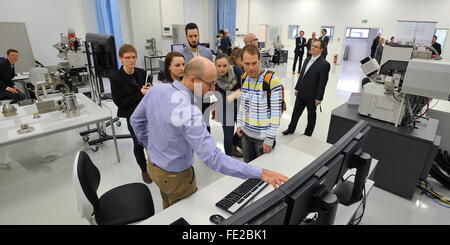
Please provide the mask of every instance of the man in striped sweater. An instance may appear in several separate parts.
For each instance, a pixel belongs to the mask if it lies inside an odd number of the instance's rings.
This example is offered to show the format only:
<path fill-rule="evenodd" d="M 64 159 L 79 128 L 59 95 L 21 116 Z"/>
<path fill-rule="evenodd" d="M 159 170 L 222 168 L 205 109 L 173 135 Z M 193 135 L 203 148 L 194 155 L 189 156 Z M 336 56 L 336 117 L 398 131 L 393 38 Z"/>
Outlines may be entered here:
<path fill-rule="evenodd" d="M 270 92 L 264 90 L 264 78 L 267 72 L 261 68 L 260 59 L 260 54 L 258 48 L 253 46 L 247 46 L 243 48 L 242 57 L 244 68 L 247 75 L 243 82 L 241 89 L 241 98 L 237 121 L 237 134 L 242 137 L 242 147 L 244 158 L 244 162 L 250 162 L 263 154 L 271 152 L 275 144 L 276 137 L 280 123 L 282 104 L 282 88 L 280 80 L 274 75 L 271 76 L 269 87 Z"/>

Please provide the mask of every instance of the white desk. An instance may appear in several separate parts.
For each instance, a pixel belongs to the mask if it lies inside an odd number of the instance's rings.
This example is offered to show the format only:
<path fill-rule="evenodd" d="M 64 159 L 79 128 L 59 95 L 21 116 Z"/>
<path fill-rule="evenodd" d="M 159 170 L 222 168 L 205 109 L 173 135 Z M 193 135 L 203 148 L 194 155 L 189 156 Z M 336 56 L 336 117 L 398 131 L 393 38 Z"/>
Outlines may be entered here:
<path fill-rule="evenodd" d="M 214 205 L 216 203 L 242 183 L 244 180 L 234 177 L 226 176 L 198 191 L 186 199 L 182 200 L 142 222 L 139 224 L 151 225 L 160 225 L 169 224 L 182 217 L 190 224 L 195 225 L 212 225 L 208 218 L 213 214 L 219 214 L 226 218 L 232 215 Z M 291 177 L 310 164 L 316 157 L 294 149 L 286 145 L 279 145 L 269 154 L 265 154 L 256 159 L 249 164 L 255 165 L 285 174 L 286 176 Z M 270 184 L 256 196 L 251 202 L 254 202 L 274 189 Z"/>
<path fill-rule="evenodd" d="M 12 117 L 6 117 L 0 112 L 0 147 L 17 143 L 65 131 L 74 129 L 93 124 L 110 120 L 116 153 L 117 160 L 120 161 L 115 131 L 111 112 L 105 108 L 99 106 L 84 95 L 80 93 L 77 94 L 78 104 L 83 104 L 84 108 L 80 109 L 80 116 L 72 118 L 67 118 L 66 114 L 59 111 L 41 114 L 39 119 L 33 119 L 33 114 L 31 113 L 38 111 L 35 104 L 19 107 L 21 106 L 14 105 L 17 109 L 17 115 Z M 22 123 L 28 123 L 30 127 L 34 127 L 36 131 L 24 134 L 18 134 L 17 131 Z M 51 99 L 57 100 L 62 98 L 60 97 L 56 97 Z"/>
<path fill-rule="evenodd" d="M 166 209 L 139 223 L 145 225 L 168 225 L 182 217 L 191 225 L 212 225 L 208 218 L 213 214 L 221 214 L 225 219 L 232 215 L 214 205 L 216 203 L 242 183 L 244 180 L 234 177 L 226 176 L 198 191 L 189 197 L 180 201 Z M 291 177 L 306 167 L 319 156 L 331 147 L 332 145 L 307 136 L 301 136 L 287 145 L 279 145 L 269 154 L 265 154 L 249 163 L 255 165 L 285 174 L 289 177 Z M 335 220 L 335 224 L 347 224 L 356 212 L 362 202 L 361 201 L 349 206 L 339 204 Z M 268 186 L 258 194 L 248 205 L 254 202 L 274 189 L 272 186 Z M 366 181 L 366 193 L 368 194 L 374 183 L 371 179 Z M 370 170 L 369 175 L 375 167 L 378 161 L 373 159 Z M 345 176 L 352 174 L 356 171 L 353 169 L 347 172 Z"/>

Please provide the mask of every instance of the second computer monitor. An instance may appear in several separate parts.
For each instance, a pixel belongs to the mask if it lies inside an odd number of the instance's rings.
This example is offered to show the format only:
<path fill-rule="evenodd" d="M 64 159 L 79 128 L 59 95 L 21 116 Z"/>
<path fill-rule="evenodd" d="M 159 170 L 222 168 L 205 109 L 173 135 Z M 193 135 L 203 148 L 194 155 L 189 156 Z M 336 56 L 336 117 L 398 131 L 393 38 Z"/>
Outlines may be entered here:
<path fill-rule="evenodd" d="M 258 46 L 260 49 L 264 49 L 265 47 L 265 42 L 258 42 Z"/>
<path fill-rule="evenodd" d="M 349 167 L 347 165 L 351 158 L 345 159 L 354 153 L 345 155 L 345 151 L 354 152 L 362 146 L 360 144 L 364 142 L 362 138 L 367 132 L 367 122 L 361 120 L 338 141 L 338 142 L 317 158 L 307 167 L 292 177 L 278 189 L 286 194 L 286 201 L 288 205 L 288 211 L 286 219 L 286 224 L 296 225 L 301 223 L 308 213 L 316 211 L 317 205 L 324 193 L 330 192 L 339 181 L 342 176 Z M 354 144 L 355 139 L 359 139 L 360 143 Z"/>

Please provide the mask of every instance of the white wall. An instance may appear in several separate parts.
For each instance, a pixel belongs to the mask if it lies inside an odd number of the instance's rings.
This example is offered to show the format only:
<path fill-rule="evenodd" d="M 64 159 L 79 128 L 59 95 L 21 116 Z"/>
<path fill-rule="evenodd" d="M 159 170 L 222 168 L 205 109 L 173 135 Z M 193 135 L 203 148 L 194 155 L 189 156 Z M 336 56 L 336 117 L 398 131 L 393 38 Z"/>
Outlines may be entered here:
<path fill-rule="evenodd" d="M 368 41 L 367 39 L 346 39 L 345 43 L 346 44 L 344 45 L 349 47 L 348 60 L 351 61 L 358 62 L 364 58 L 367 57 L 366 52 Z"/>
<path fill-rule="evenodd" d="M 210 42 L 212 48 L 214 44 L 215 36 L 213 29 L 213 20 L 214 2 L 209 0 L 133 0 L 128 2 L 130 3 L 130 11 L 134 44 L 138 51 L 139 55 L 138 66 L 144 67 L 143 55 L 146 55 L 144 44 L 145 40 L 152 37 L 156 38 L 156 47 L 161 50 L 163 55 L 170 51 L 170 46 L 172 43 L 172 37 L 162 37 L 162 25 L 185 24 L 190 22 L 194 22 L 198 25 L 200 33 L 200 42 Z"/>
<path fill-rule="evenodd" d="M 238 35 L 244 35 L 248 32 L 249 14 L 249 0 L 237 0 L 236 19 L 236 27 L 239 28 L 239 32 L 235 33 Z"/>
<path fill-rule="evenodd" d="M 450 8 L 450 1 L 442 0 L 436 0 L 432 4 L 419 0 L 341 0 L 337 1 L 333 0 L 249 0 L 250 16 L 249 25 L 249 32 L 253 32 L 257 33 L 258 24 L 282 25 L 282 31 L 281 38 L 283 43 L 290 46 L 291 55 L 294 47 L 294 40 L 287 39 L 287 30 L 289 24 L 298 24 L 308 38 L 311 36 L 311 32 L 316 31 L 319 35 L 321 25 L 328 25 L 335 26 L 335 36 L 330 40 L 329 47 L 329 54 L 328 58 L 332 60 L 332 55 L 338 53 L 342 55 L 345 32 L 345 27 L 362 27 L 371 28 L 381 27 L 383 30 L 383 37 L 395 36 L 397 20 L 409 20 L 438 21 L 437 28 L 450 28 L 450 18 L 447 11 L 436 11 L 436 9 L 446 10 Z M 446 60 L 450 60 L 450 45 L 446 45 L 443 49 L 443 55 Z M 368 23 L 364 24 L 360 22 L 364 19 L 368 19 Z M 238 7 L 243 4 L 242 0 L 238 0 Z"/>
<path fill-rule="evenodd" d="M 60 33 L 67 33 L 69 27 L 75 29 L 77 36 L 81 37 L 85 37 L 86 29 L 84 21 L 82 0 L 41 0 L 37 1 L 23 0 L 0 0 L 0 22 L 25 22 L 27 28 L 28 34 L 35 59 L 46 65 L 54 65 L 61 61 L 56 56 L 58 52 L 51 46 L 60 41 Z M 2 54 L 7 51 L 0 50 Z M 1 32 L 0 35 L 8 35 Z"/>
<path fill-rule="evenodd" d="M 122 34 L 123 42 L 126 43 L 134 43 L 134 35 L 132 25 L 131 17 L 130 0 L 119 0 L 120 16 L 120 20 L 122 24 L 121 26 L 122 30 Z"/>
<path fill-rule="evenodd" d="M 86 27 L 86 33 L 98 33 L 99 31 L 96 14 L 95 5 L 95 1 L 89 0 L 82 0 L 82 7 L 84 19 L 83 19 L 85 27 Z"/>

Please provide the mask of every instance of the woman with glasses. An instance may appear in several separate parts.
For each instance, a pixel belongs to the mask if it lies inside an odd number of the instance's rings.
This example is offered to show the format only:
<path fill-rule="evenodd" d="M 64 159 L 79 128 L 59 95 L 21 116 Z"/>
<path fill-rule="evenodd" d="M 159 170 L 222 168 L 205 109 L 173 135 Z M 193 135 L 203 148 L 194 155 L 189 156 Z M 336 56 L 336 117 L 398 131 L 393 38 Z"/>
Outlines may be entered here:
<path fill-rule="evenodd" d="M 240 94 L 242 69 L 238 66 L 232 66 L 230 62 L 230 57 L 223 53 L 219 53 L 216 57 L 215 63 L 217 71 L 217 76 L 216 89 L 222 96 L 222 98 L 218 98 L 220 102 L 215 109 L 214 117 L 218 121 L 222 123 L 222 125 L 224 136 L 224 142 L 225 154 L 229 155 L 233 155 L 237 157 L 242 157 L 242 153 L 237 150 L 236 146 L 239 141 L 239 137 L 234 134 L 234 128 L 237 118 L 237 99 Z"/>
<path fill-rule="evenodd" d="M 147 74 L 145 70 L 136 67 L 137 53 L 136 49 L 131 44 L 123 44 L 119 50 L 119 58 L 123 65 L 110 78 L 112 96 L 114 103 L 118 106 L 117 116 L 120 117 L 126 118 L 128 129 L 132 137 L 134 146 L 134 155 L 142 173 L 142 177 L 145 183 L 153 183 L 147 172 L 147 165 L 143 146 L 139 144 L 132 127 L 130 123 L 130 118 L 135 109 L 152 85 L 152 77 L 147 78 Z"/>
<path fill-rule="evenodd" d="M 184 73 L 185 62 L 184 57 L 181 53 L 174 51 L 173 52 L 169 52 L 166 56 L 165 60 L 164 73 L 164 81 L 162 82 L 168 83 L 172 83 L 174 80 L 181 81 Z"/>

